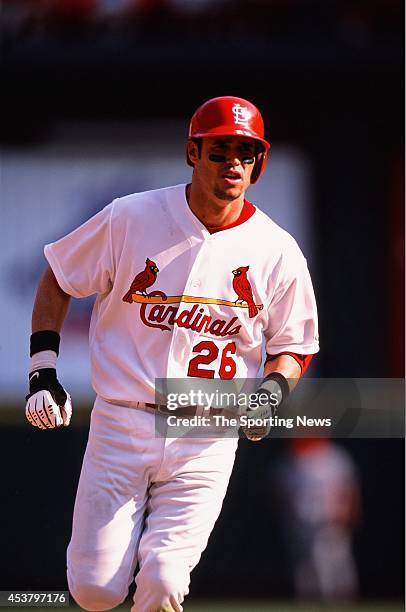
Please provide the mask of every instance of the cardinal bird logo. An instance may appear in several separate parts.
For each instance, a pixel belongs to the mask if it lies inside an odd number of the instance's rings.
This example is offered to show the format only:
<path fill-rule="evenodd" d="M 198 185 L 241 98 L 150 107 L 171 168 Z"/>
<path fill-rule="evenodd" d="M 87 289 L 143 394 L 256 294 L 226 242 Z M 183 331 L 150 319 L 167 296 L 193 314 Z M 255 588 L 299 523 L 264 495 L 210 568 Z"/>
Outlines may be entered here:
<path fill-rule="evenodd" d="M 131 284 L 129 291 L 122 298 L 124 302 L 132 303 L 133 301 L 132 295 L 138 292 L 147 297 L 146 289 L 153 285 L 156 280 L 159 270 L 155 262 L 147 258 L 146 263 L 145 269 L 137 274 Z"/>
<path fill-rule="evenodd" d="M 238 301 L 246 302 L 248 306 L 248 312 L 250 319 L 256 316 L 258 312 L 258 309 L 254 301 L 253 296 L 251 285 L 247 277 L 247 271 L 249 270 L 249 266 L 242 266 L 232 271 L 234 276 L 233 281 L 233 287 L 238 297 L 235 302 L 237 305 Z"/>

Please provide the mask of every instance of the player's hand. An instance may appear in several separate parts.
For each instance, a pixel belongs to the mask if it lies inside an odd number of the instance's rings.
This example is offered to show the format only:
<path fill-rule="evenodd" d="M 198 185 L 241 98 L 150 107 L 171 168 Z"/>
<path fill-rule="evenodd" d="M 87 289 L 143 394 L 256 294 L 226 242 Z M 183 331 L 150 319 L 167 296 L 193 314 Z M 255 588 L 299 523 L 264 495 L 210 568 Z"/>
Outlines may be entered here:
<path fill-rule="evenodd" d="M 70 422 L 72 414 L 72 405 L 70 396 L 58 381 L 55 368 L 45 368 L 36 370 L 29 374 L 29 385 L 30 391 L 26 398 L 26 417 L 30 424 L 41 429 L 54 428 L 62 426 L 68 426 Z"/>
<path fill-rule="evenodd" d="M 285 397 L 288 393 L 288 388 L 286 380 L 279 375 L 271 375 L 264 379 L 260 387 L 255 393 L 258 406 L 246 406 L 244 413 L 245 421 L 240 427 L 248 439 L 255 442 L 259 441 L 268 436 L 271 430 L 272 424 L 272 419 L 276 417 L 277 411 L 283 400 L 284 391 L 280 383 L 281 381 L 285 388 Z"/>
<path fill-rule="evenodd" d="M 259 441 L 268 436 L 271 430 L 271 419 L 273 415 L 272 407 L 268 406 L 261 406 L 255 409 L 251 409 L 247 408 L 244 414 L 247 420 L 248 426 L 241 426 L 242 430 L 248 439 L 254 442 Z M 252 424 L 249 424 L 251 420 L 253 422 L 256 422 Z"/>

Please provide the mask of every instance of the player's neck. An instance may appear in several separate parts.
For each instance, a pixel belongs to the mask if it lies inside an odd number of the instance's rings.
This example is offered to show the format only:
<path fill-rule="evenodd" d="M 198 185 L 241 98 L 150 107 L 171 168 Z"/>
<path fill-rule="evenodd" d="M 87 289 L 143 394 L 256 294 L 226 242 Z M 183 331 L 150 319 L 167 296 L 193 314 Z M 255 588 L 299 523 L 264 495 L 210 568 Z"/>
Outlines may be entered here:
<path fill-rule="evenodd" d="M 227 203 L 216 198 L 208 198 L 205 194 L 201 194 L 192 184 L 188 184 L 186 188 L 186 197 L 189 207 L 202 224 L 209 228 L 222 227 L 233 223 L 238 220 L 244 205 L 244 193 L 239 198 Z"/>

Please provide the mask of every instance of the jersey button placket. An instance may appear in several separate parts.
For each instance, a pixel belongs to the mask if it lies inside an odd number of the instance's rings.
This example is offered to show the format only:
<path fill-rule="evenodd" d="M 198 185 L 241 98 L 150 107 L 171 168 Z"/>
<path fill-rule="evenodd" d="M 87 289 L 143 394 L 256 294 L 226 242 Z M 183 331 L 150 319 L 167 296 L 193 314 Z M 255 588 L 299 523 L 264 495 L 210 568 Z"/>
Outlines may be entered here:
<path fill-rule="evenodd" d="M 184 327 L 178 327 L 175 323 L 172 333 L 172 339 L 170 353 L 170 357 L 168 361 L 168 365 L 172 363 L 172 368 L 168 367 L 168 377 L 179 377 L 180 374 L 186 378 L 187 372 L 188 362 L 190 358 L 193 341 L 197 333 Z M 201 280 L 197 278 L 196 272 L 200 267 L 199 262 L 204 256 L 204 252 L 207 240 L 203 241 L 200 249 L 195 258 L 183 291 L 184 295 L 195 295 L 197 290 L 201 285 Z M 190 310 L 194 304 L 182 302 L 179 305 L 179 314 L 185 309 Z"/>
<path fill-rule="evenodd" d="M 197 297 L 207 297 L 204 287 L 205 287 L 204 279 L 198 278 L 202 269 L 202 265 L 206 270 L 206 274 L 210 272 L 207 268 L 206 262 L 207 250 L 211 245 L 211 236 L 210 234 L 205 237 L 204 242 L 191 270 L 190 278 L 190 282 L 187 283 L 187 288 L 185 288 L 185 293 Z M 188 365 L 194 355 L 193 348 L 199 340 L 201 332 L 195 330 L 189 329 L 188 355 L 186 360 L 185 371 L 185 376 L 187 375 Z M 197 304 L 199 308 L 204 308 L 204 304 Z M 194 307 L 192 303 L 190 307 Z"/>

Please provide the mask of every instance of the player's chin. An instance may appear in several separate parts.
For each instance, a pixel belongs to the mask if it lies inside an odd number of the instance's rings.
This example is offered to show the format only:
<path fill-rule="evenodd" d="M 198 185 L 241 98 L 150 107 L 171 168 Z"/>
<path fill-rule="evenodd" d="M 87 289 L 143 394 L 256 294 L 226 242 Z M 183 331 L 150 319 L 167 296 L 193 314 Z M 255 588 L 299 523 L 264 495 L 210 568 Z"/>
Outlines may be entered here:
<path fill-rule="evenodd" d="M 215 194 L 218 199 L 226 201 L 232 201 L 240 197 L 244 190 L 244 185 L 242 181 L 237 185 L 219 185 L 215 190 Z"/>

